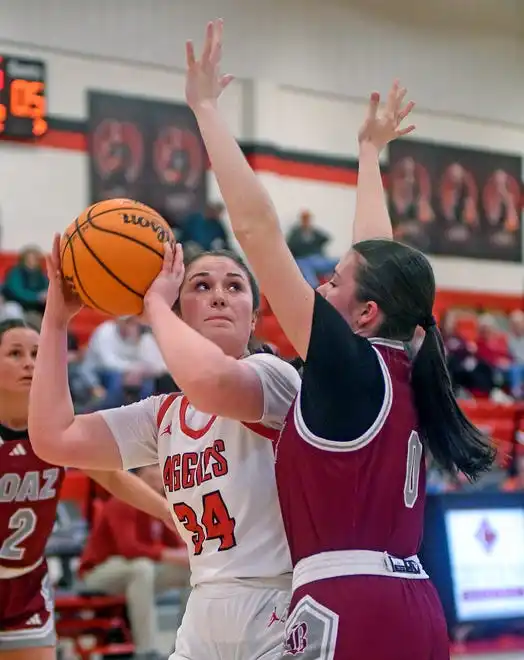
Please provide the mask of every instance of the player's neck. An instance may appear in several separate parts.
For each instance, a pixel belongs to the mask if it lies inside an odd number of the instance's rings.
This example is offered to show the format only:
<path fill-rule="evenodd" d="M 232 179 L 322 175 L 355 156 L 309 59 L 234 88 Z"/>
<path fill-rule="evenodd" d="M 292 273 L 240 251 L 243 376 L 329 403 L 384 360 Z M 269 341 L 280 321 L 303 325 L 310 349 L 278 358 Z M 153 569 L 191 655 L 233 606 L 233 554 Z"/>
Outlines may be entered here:
<path fill-rule="evenodd" d="M 0 399 L 0 424 L 15 431 L 27 429 L 28 423 L 28 395 L 21 397 L 19 394 L 15 396 L 3 393 Z"/>

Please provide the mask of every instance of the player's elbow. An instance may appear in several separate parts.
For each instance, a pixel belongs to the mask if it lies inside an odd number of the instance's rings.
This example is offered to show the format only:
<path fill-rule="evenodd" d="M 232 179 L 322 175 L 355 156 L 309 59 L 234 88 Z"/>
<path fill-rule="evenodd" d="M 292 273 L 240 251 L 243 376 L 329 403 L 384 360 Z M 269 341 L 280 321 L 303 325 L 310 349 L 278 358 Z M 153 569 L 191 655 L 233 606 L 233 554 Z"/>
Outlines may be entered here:
<path fill-rule="evenodd" d="M 184 383 L 182 388 L 185 395 L 193 407 L 201 412 L 209 414 L 217 414 L 217 410 L 223 397 L 222 390 L 222 386 L 225 379 L 224 374 L 225 369 L 216 368 L 210 365 L 206 370 L 194 375 L 189 381 Z"/>
<path fill-rule="evenodd" d="M 257 421 L 262 416 L 263 408 L 263 395 L 260 382 L 255 372 L 241 361 L 227 356 L 220 369 L 212 370 L 196 379 L 191 389 L 183 388 L 184 392 L 192 406 L 203 413 L 245 421 Z"/>
<path fill-rule="evenodd" d="M 29 425 L 29 435 L 32 446 L 38 457 L 51 464 L 75 468 L 86 469 L 100 467 L 97 458 L 97 438 L 86 435 L 81 424 L 75 419 L 66 429 L 59 429 L 51 427 L 47 428 L 43 425 Z"/>
<path fill-rule="evenodd" d="M 54 465 L 64 465 L 75 466 L 69 459 L 72 458 L 60 433 L 50 433 L 44 430 L 32 429 L 30 424 L 29 431 L 30 442 L 35 453 L 41 460 Z"/>

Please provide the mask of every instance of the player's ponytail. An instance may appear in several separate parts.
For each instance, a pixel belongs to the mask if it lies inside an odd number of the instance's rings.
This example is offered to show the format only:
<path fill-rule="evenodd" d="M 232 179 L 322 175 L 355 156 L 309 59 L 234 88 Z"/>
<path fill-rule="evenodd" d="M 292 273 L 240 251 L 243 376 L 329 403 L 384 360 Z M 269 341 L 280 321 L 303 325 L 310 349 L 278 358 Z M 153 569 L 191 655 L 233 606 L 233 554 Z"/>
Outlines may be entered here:
<path fill-rule="evenodd" d="M 491 466 L 496 453 L 489 441 L 466 417 L 457 404 L 445 359 L 445 353 L 441 335 L 432 316 L 435 293 L 435 281 L 431 266 L 425 256 L 418 250 L 394 241 L 374 240 L 354 244 L 353 249 L 362 257 L 355 276 L 357 285 L 357 298 L 362 301 L 374 300 L 384 315 L 384 320 L 378 334 L 383 337 L 408 342 L 412 340 L 416 327 L 421 325 L 425 332 L 424 339 L 413 360 L 412 375 L 412 389 L 419 422 L 419 429 L 425 445 L 441 468 L 453 474 L 463 472 L 471 481 Z"/>
<path fill-rule="evenodd" d="M 422 436 L 428 449 L 439 466 L 452 474 L 461 472 L 471 480 L 490 468 L 495 456 L 495 450 L 484 434 L 470 422 L 459 407 L 453 391 L 452 384 L 445 360 L 443 341 L 438 327 L 431 323 L 426 329 L 424 339 L 413 361 L 412 372 L 412 388 Z"/>

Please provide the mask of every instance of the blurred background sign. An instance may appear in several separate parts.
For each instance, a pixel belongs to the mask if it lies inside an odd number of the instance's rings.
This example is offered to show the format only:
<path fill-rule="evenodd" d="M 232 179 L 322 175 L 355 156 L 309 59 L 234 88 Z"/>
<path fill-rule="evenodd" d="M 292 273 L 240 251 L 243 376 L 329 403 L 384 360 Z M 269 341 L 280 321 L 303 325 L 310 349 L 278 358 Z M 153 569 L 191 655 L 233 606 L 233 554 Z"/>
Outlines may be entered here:
<path fill-rule="evenodd" d="M 89 119 L 90 198 L 92 203 L 114 197 L 124 197 L 136 199 L 155 208 L 171 222 L 176 222 L 176 218 L 204 209 L 206 198 L 206 169 L 207 157 L 193 113 L 186 105 L 94 92 L 89 92 Z"/>
<path fill-rule="evenodd" d="M 447 256 L 520 262 L 522 258 L 521 187 L 522 158 L 517 156 L 410 140 L 400 140 L 390 144 L 389 155 L 390 189 L 390 210 L 395 227 L 396 238 L 409 243 L 429 253 Z"/>

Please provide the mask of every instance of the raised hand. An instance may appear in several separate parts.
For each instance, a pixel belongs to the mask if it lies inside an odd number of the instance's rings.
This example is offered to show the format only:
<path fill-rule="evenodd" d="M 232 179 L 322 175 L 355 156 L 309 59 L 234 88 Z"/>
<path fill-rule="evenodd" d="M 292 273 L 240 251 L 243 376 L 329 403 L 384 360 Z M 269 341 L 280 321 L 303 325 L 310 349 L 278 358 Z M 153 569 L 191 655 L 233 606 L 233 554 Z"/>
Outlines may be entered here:
<path fill-rule="evenodd" d="M 223 20 L 219 19 L 207 24 L 204 46 L 200 59 L 196 60 L 194 46 L 191 40 L 186 42 L 186 57 L 187 61 L 186 84 L 186 98 L 188 105 L 195 111 L 201 104 L 209 104 L 216 105 L 220 95 L 233 79 L 231 75 L 221 75 L 220 70 L 222 51 L 223 27 Z"/>
<path fill-rule="evenodd" d="M 55 234 L 53 242 L 52 253 L 46 257 L 47 274 L 49 281 L 49 285 L 46 300 L 45 313 L 45 317 L 49 318 L 59 326 L 67 325 L 71 319 L 84 305 L 72 287 L 72 285 L 63 278 L 61 267 L 60 248 L 60 234 Z"/>
<path fill-rule="evenodd" d="M 154 298 L 163 300 L 171 309 L 178 298 L 181 286 L 183 282 L 185 270 L 182 245 L 177 243 L 174 250 L 170 243 L 164 243 L 164 258 L 162 270 L 153 282 L 144 297 L 144 311 L 147 322 L 148 305 Z"/>
<path fill-rule="evenodd" d="M 380 96 L 378 92 L 373 92 L 370 97 L 367 116 L 358 134 L 359 144 L 367 142 L 371 143 L 380 151 L 392 140 L 406 135 L 415 130 L 415 125 L 411 124 L 404 128 L 400 127 L 404 120 L 411 112 L 416 104 L 410 100 L 404 107 L 402 104 L 407 92 L 406 88 L 401 87 L 397 79 L 391 87 L 384 110 L 379 113 Z"/>

